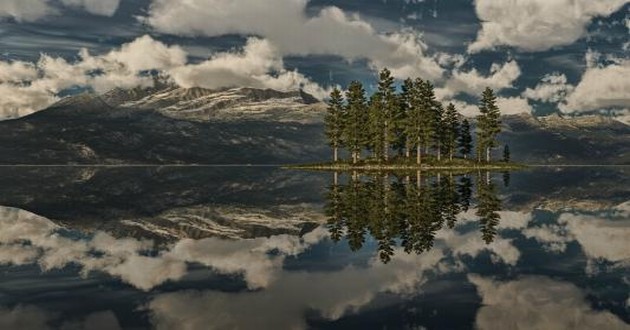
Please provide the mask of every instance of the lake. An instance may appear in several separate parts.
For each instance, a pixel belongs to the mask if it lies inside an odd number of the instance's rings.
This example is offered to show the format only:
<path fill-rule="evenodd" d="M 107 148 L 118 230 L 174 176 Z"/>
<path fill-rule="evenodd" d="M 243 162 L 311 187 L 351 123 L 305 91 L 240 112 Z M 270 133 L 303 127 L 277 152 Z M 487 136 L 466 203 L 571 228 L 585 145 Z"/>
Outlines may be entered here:
<path fill-rule="evenodd" d="M 412 172 L 400 174 L 305 172 L 257 166 L 196 167 L 52 167 L 0 167 L 0 329 L 341 329 L 630 329 L 630 167 L 543 167 L 508 173 L 433 174 Z"/>

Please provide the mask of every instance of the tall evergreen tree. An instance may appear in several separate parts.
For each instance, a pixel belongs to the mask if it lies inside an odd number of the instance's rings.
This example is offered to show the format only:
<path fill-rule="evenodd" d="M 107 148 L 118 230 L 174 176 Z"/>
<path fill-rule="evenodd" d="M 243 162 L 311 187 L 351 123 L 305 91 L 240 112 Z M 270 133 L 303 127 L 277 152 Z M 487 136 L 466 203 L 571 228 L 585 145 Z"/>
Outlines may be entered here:
<path fill-rule="evenodd" d="M 418 86 L 420 95 L 421 132 L 421 144 L 427 154 L 432 140 L 435 134 L 435 122 L 436 114 L 435 108 L 436 102 L 433 85 L 429 81 L 421 82 L 421 86 Z"/>
<path fill-rule="evenodd" d="M 367 138 L 365 142 L 366 148 L 371 151 L 374 158 L 379 161 L 383 159 L 384 153 L 383 149 L 385 144 L 384 137 L 384 118 L 383 113 L 381 110 L 382 105 L 381 96 L 379 93 L 374 93 L 370 98 L 368 105 L 368 125 L 366 129 L 367 134 Z"/>
<path fill-rule="evenodd" d="M 433 129 L 432 144 L 436 151 L 436 156 L 438 161 L 441 161 L 441 157 L 443 152 L 443 142 L 445 138 L 445 127 L 444 116 L 445 112 L 441 102 L 435 101 L 432 108 L 432 115 Z"/>
<path fill-rule="evenodd" d="M 384 124 L 384 145 L 383 149 L 385 162 L 389 160 L 389 151 L 391 143 L 395 141 L 396 137 L 395 133 L 396 113 L 396 109 L 398 101 L 395 90 L 394 81 L 390 71 L 385 67 L 379 74 L 378 93 L 380 94 L 381 100 L 381 111 L 383 112 Z"/>
<path fill-rule="evenodd" d="M 397 143 L 397 147 L 403 147 L 405 151 L 405 156 L 408 160 L 411 157 L 412 141 L 409 134 L 410 122 L 412 120 L 414 103 L 414 82 L 410 77 L 403 82 L 401 89 L 402 89 L 399 99 L 399 113 L 397 117 L 397 123 L 396 125 L 398 138 Z"/>
<path fill-rule="evenodd" d="M 496 103 L 496 97 L 492 89 L 487 87 L 482 94 L 482 98 L 479 106 L 480 114 L 477 118 L 477 134 L 478 152 L 479 158 L 483 157 L 482 153 L 485 152 L 485 160 L 490 163 L 491 157 L 491 149 L 497 146 L 496 136 L 500 133 L 501 129 L 500 115 L 500 111 Z"/>
<path fill-rule="evenodd" d="M 507 163 L 507 162 L 511 162 L 510 161 L 511 156 L 509 146 L 507 144 L 504 146 L 503 155 L 503 161 Z"/>
<path fill-rule="evenodd" d="M 465 118 L 462 122 L 461 127 L 459 134 L 458 144 L 460 152 L 466 160 L 472 152 L 473 147 L 472 140 L 471 129 L 469 121 Z"/>
<path fill-rule="evenodd" d="M 361 83 L 357 81 L 352 81 L 349 86 L 346 95 L 347 104 L 344 119 L 343 140 L 348 150 L 351 154 L 353 163 L 357 163 L 360 157 L 361 150 L 365 144 L 365 128 L 367 125 L 367 111 L 365 91 Z"/>
<path fill-rule="evenodd" d="M 498 213 L 501 209 L 501 202 L 496 191 L 496 186 L 491 182 L 489 173 L 487 171 L 485 181 L 481 174 L 478 176 L 477 191 L 477 198 L 478 202 L 476 214 L 479 218 L 479 222 L 483 240 L 488 244 L 492 242 L 497 233 L 497 227 L 500 221 L 500 214 Z"/>
<path fill-rule="evenodd" d="M 421 149 L 425 140 L 424 139 L 424 125 L 423 94 L 424 82 L 419 77 L 415 81 L 411 82 L 411 86 L 407 81 L 403 87 L 403 91 L 408 90 L 408 106 L 405 125 L 405 134 L 407 141 L 407 146 L 409 150 L 416 148 L 416 161 L 419 166 L 422 160 L 422 154 Z"/>
<path fill-rule="evenodd" d="M 460 125 L 457 111 L 455 106 L 450 102 L 446 109 L 443 119 L 443 136 L 444 152 L 448 154 L 450 160 L 452 160 L 457 147 L 457 139 L 459 135 Z"/>
<path fill-rule="evenodd" d="M 342 138 L 343 130 L 344 104 L 344 99 L 340 90 L 335 87 L 331 93 L 326 115 L 325 116 L 326 135 L 328 140 L 328 144 L 333 148 L 333 161 L 338 162 L 338 149 L 343 146 L 343 142 Z"/>

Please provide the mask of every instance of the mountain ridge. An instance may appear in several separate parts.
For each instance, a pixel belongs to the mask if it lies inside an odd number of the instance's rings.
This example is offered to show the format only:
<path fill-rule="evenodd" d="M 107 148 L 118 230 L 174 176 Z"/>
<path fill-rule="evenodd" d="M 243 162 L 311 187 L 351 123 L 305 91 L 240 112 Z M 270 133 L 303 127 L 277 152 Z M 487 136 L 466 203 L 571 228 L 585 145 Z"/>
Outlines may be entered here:
<path fill-rule="evenodd" d="M 49 108 L 22 118 L 0 122 L 0 164 L 10 165 L 79 164 L 277 164 L 316 162 L 331 158 L 325 139 L 323 121 L 326 105 L 303 91 L 286 92 L 248 88 L 229 88 L 218 90 L 180 88 L 169 85 L 157 85 L 148 89 L 115 89 L 102 95 L 85 94 L 63 99 Z M 535 117 L 530 114 L 502 116 L 504 131 L 499 137 L 500 144 L 509 144 L 514 161 L 539 164 L 630 164 L 630 126 L 610 118 L 590 116 L 571 118 L 563 118 L 559 116 Z M 495 158 L 501 152 L 497 148 Z"/>

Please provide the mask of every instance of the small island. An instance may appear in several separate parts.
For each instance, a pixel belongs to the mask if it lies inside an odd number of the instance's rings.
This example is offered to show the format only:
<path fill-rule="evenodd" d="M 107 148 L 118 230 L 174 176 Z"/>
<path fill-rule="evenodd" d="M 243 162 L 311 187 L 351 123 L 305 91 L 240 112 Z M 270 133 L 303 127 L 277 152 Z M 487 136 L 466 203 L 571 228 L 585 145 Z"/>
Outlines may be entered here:
<path fill-rule="evenodd" d="M 471 128 L 473 123 L 459 114 L 454 104 L 444 105 L 436 99 L 434 87 L 431 82 L 418 78 L 405 80 L 398 93 L 391 72 L 386 68 L 380 72 L 377 90 L 368 98 L 361 82 L 352 80 L 345 93 L 335 87 L 330 94 L 325 121 L 326 140 L 332 149 L 332 162 L 292 165 L 286 167 L 297 169 L 336 171 L 375 170 L 401 171 L 414 170 L 464 171 L 479 170 L 514 170 L 525 166 L 510 161 L 510 150 L 507 145 L 503 145 L 503 157 L 499 160 L 492 160 L 492 150 L 500 147 L 497 137 L 501 131 L 500 110 L 497 105 L 497 98 L 490 87 L 483 91 L 479 105 L 479 114 L 475 119 L 475 140 Z M 347 155 L 347 159 L 341 159 L 340 153 Z"/>

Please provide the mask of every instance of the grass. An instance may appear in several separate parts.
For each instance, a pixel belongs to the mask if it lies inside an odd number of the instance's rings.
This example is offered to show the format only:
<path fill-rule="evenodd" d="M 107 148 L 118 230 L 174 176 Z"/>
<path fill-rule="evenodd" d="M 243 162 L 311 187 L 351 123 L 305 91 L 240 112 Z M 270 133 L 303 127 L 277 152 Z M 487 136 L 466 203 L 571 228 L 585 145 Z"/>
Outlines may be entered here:
<path fill-rule="evenodd" d="M 415 171 L 420 170 L 433 171 L 459 171 L 466 172 L 478 170 L 516 170 L 526 168 L 526 165 L 510 162 L 497 161 L 488 163 L 484 162 L 480 163 L 475 160 L 459 158 L 449 159 L 439 161 L 433 156 L 423 156 L 422 165 L 417 165 L 415 158 L 409 159 L 402 157 L 396 157 L 387 162 L 379 162 L 373 159 L 363 159 L 355 164 L 348 160 L 344 160 L 336 162 L 327 162 L 304 164 L 287 165 L 283 168 L 292 169 L 328 171 Z"/>

